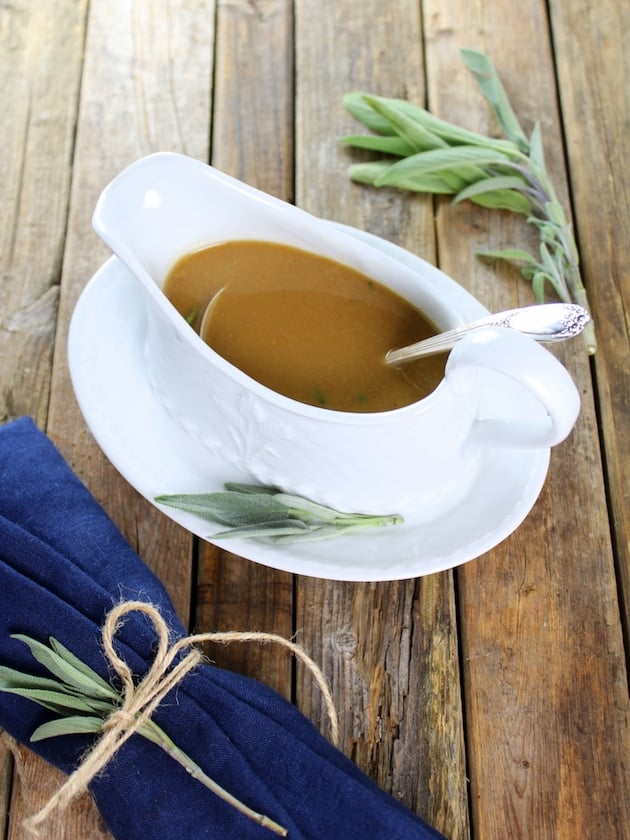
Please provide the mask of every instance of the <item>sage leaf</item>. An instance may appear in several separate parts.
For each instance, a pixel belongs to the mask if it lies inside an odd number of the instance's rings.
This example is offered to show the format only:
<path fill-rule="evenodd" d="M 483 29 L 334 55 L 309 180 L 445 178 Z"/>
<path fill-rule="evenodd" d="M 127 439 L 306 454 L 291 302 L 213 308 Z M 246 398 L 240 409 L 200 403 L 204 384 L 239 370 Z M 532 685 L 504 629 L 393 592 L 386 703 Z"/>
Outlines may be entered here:
<path fill-rule="evenodd" d="M 427 111 L 422 111 L 422 121 L 426 128 L 438 136 L 450 146 L 467 145 L 476 145 L 488 149 L 492 149 L 509 156 L 521 154 L 518 146 L 509 140 L 487 137 L 467 129 L 452 124 L 439 118 Z"/>
<path fill-rule="evenodd" d="M 112 686 L 94 670 L 76 656 L 60 642 L 55 637 L 49 637 L 50 648 L 62 658 L 71 666 L 84 675 L 92 682 L 94 686 L 100 689 L 99 694 L 104 697 L 117 698 L 118 694 Z"/>
<path fill-rule="evenodd" d="M 568 224 L 561 204 L 557 201 L 547 201 L 544 206 L 548 217 L 555 225 L 562 226 Z"/>
<path fill-rule="evenodd" d="M 485 149 L 478 146 L 468 145 L 437 149 L 420 152 L 394 164 L 390 171 L 395 170 L 400 171 L 411 167 L 420 173 L 438 173 L 442 171 L 450 171 L 471 165 L 499 165 L 503 163 L 509 163 L 509 158 L 493 149 Z"/>
<path fill-rule="evenodd" d="M 403 101 L 369 96 L 365 94 L 364 99 L 376 112 L 381 114 L 390 124 L 396 133 L 408 143 L 416 152 L 447 147 L 447 143 L 429 130 L 417 118 L 413 119 L 408 113 L 408 109 Z"/>
<path fill-rule="evenodd" d="M 414 153 L 416 149 L 402 137 L 396 136 L 364 135 L 351 135 L 340 139 L 342 143 L 367 150 L 381 152 L 389 155 L 403 157 Z"/>
<path fill-rule="evenodd" d="M 471 184 L 465 188 L 454 197 L 453 202 L 458 203 L 483 193 L 492 192 L 498 190 L 502 191 L 515 190 L 520 191 L 527 187 L 526 181 L 521 176 L 497 176 L 485 177 Z M 524 195 L 523 197 L 526 209 L 524 212 L 531 213 L 531 204 Z"/>
<path fill-rule="evenodd" d="M 537 120 L 535 124 L 530 137 L 529 144 L 529 156 L 532 164 L 538 173 L 545 172 L 546 166 L 540 124 Z"/>
<path fill-rule="evenodd" d="M 438 189 L 430 189 L 432 183 L 431 179 L 437 177 L 440 185 L 444 184 L 450 193 L 458 193 L 468 185 L 476 182 L 485 177 L 484 171 L 477 164 L 496 165 L 508 162 L 507 158 L 494 150 L 488 150 L 475 146 L 458 146 L 453 148 L 431 150 L 415 154 L 395 162 L 375 180 L 375 186 L 395 186 L 401 188 L 438 192 Z"/>
<path fill-rule="evenodd" d="M 333 525 L 322 525 L 322 526 L 305 530 L 292 535 L 280 534 L 274 536 L 272 540 L 275 544 L 290 543 L 311 542 L 328 539 L 339 536 L 343 533 L 346 533 L 352 529 Z"/>
<path fill-rule="evenodd" d="M 278 543 L 290 542 L 294 543 L 301 542 L 310 542 L 358 532 L 364 532 L 370 529 L 395 525 L 404 521 L 399 515 L 384 516 L 356 515 L 345 520 L 338 519 L 334 522 L 326 523 L 310 528 L 306 531 L 292 536 L 278 535 L 272 541 Z"/>
<path fill-rule="evenodd" d="M 272 522 L 272 521 L 260 524 L 243 525 L 239 527 L 235 527 L 225 531 L 214 533 L 210 536 L 214 539 L 235 538 L 247 538 L 245 539 L 275 537 L 281 535 L 288 535 L 293 536 L 308 532 L 307 525 L 298 520 L 293 520 L 285 519 Z"/>
<path fill-rule="evenodd" d="M 101 731 L 104 722 L 102 717 L 98 717 L 86 715 L 68 715 L 45 723 L 36 728 L 30 737 L 30 742 L 35 742 L 50 738 L 64 735 L 83 734 L 95 734 Z"/>
<path fill-rule="evenodd" d="M 226 482 L 224 485 L 225 490 L 247 494 L 258 494 L 275 495 L 280 492 L 279 488 L 271 486 L 249 484 L 230 482 Z"/>
<path fill-rule="evenodd" d="M 179 495 L 162 496 L 156 497 L 156 501 L 196 514 L 204 518 L 216 521 L 224 525 L 239 526 L 249 524 L 257 524 L 276 521 L 286 517 L 286 508 L 275 500 L 274 496 L 266 493 L 262 494 L 241 493 L 233 491 L 227 491 L 207 494 Z"/>
<path fill-rule="evenodd" d="M 470 196 L 469 200 L 479 205 L 492 209 L 506 210 L 518 214 L 526 215 L 530 212 L 531 207 L 526 197 L 520 193 L 513 190 L 503 189 L 504 190 L 483 191 L 475 195 Z"/>
<path fill-rule="evenodd" d="M 506 136 L 515 143 L 524 152 L 529 152 L 529 143 L 512 108 L 502 83 L 491 60 L 484 54 L 475 50 L 463 49 L 461 53 L 464 63 L 473 74 L 480 90 L 489 102 L 490 106 Z"/>
<path fill-rule="evenodd" d="M 352 181 L 370 185 L 375 185 L 377 181 L 384 172 L 391 167 L 392 163 L 391 159 L 369 162 L 351 165 L 347 171 Z"/>
<path fill-rule="evenodd" d="M 109 688 L 106 692 L 99 683 L 93 680 L 91 676 L 91 669 L 80 669 L 64 659 L 61 655 L 42 643 L 21 634 L 14 634 L 12 637 L 25 643 L 29 648 L 34 658 L 50 672 L 68 685 L 89 693 L 91 690 L 104 696 L 111 696 Z"/>
<path fill-rule="evenodd" d="M 286 507 L 291 515 L 315 520 L 328 521 L 349 517 L 352 515 L 339 512 L 331 508 L 298 496 L 281 493 L 275 495 L 275 499 Z"/>
<path fill-rule="evenodd" d="M 359 91 L 354 91 L 345 95 L 343 99 L 343 104 L 346 110 L 359 121 L 371 130 L 379 134 L 392 135 L 396 133 L 388 120 L 383 117 L 370 106 L 365 100 L 365 94 Z"/>
<path fill-rule="evenodd" d="M 529 253 L 523 250 L 512 248 L 510 249 L 504 249 L 494 250 L 490 249 L 486 250 L 477 250 L 475 253 L 479 256 L 490 258 L 496 258 L 514 261 L 522 261 L 531 264 L 536 264 L 536 259 Z"/>
<path fill-rule="evenodd" d="M 412 191 L 451 195 L 457 191 L 444 178 L 431 173 L 419 173 L 411 169 L 402 172 L 398 171 L 386 178 L 386 174 L 393 167 L 393 163 L 372 162 L 374 163 L 356 164 L 349 168 L 349 173 L 352 181 L 378 186 L 384 186 L 386 179 L 389 186 Z"/>
<path fill-rule="evenodd" d="M 83 699 L 76 695 L 70 694 L 62 690 L 57 690 L 22 688 L 11 688 L 5 687 L 1 689 L 8 693 L 16 694 L 31 700 L 49 710 L 63 715 L 70 709 L 88 712 L 92 711 L 91 706 Z"/>
<path fill-rule="evenodd" d="M 162 495 L 155 497 L 155 501 L 187 511 L 232 527 L 209 535 L 208 539 L 240 538 L 255 539 L 260 538 L 286 542 L 307 539 L 320 539 L 341 534 L 360 527 L 379 527 L 398 524 L 404 521 L 398 514 L 378 515 L 342 512 L 297 495 L 284 493 L 274 487 L 232 483 L 225 483 L 225 492 L 206 494 L 182 494 Z"/>
<path fill-rule="evenodd" d="M 24 689 L 51 689 L 55 690 L 59 688 L 60 683 L 55 679 L 24 673 L 10 668 L 6 666 L 0 666 L 0 690 Z"/>
<path fill-rule="evenodd" d="M 531 281 L 533 292 L 537 300 L 542 303 L 544 300 L 545 284 L 550 279 L 544 271 L 538 270 L 533 273 Z"/>

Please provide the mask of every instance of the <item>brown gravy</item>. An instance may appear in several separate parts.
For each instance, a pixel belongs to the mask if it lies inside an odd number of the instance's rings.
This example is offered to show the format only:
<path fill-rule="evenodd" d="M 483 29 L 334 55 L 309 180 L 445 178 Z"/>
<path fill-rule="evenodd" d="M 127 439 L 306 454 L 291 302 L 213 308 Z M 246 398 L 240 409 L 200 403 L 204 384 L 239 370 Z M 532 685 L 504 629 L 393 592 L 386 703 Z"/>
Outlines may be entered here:
<path fill-rule="evenodd" d="M 164 284 L 164 293 L 198 333 L 201 329 L 202 316 L 212 298 L 201 336 L 216 352 L 256 380 L 275 391 L 307 404 L 343 411 L 370 412 L 389 410 L 415 402 L 434 390 L 444 374 L 444 357 L 427 357 L 397 369 L 386 365 L 383 358 L 389 349 L 404 346 L 434 334 L 437 330 L 407 301 L 362 273 L 329 259 L 291 247 L 268 242 L 239 240 L 213 245 L 183 256 L 173 267 Z"/>

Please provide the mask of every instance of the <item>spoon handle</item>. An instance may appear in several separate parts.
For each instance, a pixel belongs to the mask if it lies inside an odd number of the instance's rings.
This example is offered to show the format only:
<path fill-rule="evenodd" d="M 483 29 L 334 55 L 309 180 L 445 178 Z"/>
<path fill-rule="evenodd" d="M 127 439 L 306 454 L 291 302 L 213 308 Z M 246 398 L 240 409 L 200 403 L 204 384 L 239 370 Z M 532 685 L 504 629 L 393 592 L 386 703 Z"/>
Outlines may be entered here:
<path fill-rule="evenodd" d="M 487 316 L 469 324 L 461 326 L 400 349 L 388 351 L 385 358 L 386 364 L 398 364 L 411 361 L 424 356 L 432 355 L 450 350 L 463 336 L 476 329 L 489 326 L 499 326 L 515 329 L 540 342 L 558 342 L 578 335 L 590 321 L 589 313 L 581 306 L 571 303 L 549 303 L 513 309 Z"/>

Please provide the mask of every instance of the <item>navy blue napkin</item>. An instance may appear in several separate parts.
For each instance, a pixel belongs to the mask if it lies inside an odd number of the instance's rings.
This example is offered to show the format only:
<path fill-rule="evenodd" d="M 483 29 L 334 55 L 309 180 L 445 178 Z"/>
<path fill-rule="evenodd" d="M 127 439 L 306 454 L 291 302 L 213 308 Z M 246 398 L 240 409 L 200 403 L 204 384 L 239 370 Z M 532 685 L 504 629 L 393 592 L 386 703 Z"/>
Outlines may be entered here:
<path fill-rule="evenodd" d="M 52 635 L 106 679 L 109 673 L 99 642 L 104 615 L 120 600 L 142 600 L 157 606 L 176 638 L 186 634 L 163 587 L 132 549 L 46 436 L 26 417 L 0 427 L 0 663 L 30 673 L 45 674 L 22 642 L 9 637 L 17 632 L 45 642 Z M 204 664 L 189 674 L 165 699 L 153 718 L 206 773 L 247 805 L 288 828 L 290 840 L 411 839 L 442 837 L 383 791 L 325 739 L 295 707 L 262 683 Z M 110 832 L 119 840 L 202 840 L 268 840 L 275 835 L 245 817 L 202 786 L 159 748 L 141 736 L 133 735 L 89 787 Z M 32 731 L 55 716 L 30 700 L 0 691 L 0 727 L 66 773 L 73 771 L 91 742 L 89 736 L 60 736 L 28 745 Z M 135 673 L 144 674 L 153 658 L 154 631 L 143 615 L 130 614 L 117 637 L 120 650 Z"/>

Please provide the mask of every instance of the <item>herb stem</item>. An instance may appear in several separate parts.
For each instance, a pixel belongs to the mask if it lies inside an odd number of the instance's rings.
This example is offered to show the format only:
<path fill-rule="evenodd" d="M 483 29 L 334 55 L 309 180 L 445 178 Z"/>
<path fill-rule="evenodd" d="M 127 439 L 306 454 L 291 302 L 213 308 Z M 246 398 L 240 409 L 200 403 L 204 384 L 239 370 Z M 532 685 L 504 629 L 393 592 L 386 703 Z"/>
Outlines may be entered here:
<path fill-rule="evenodd" d="M 157 745 L 190 774 L 192 778 L 199 782 L 246 817 L 281 837 L 288 837 L 288 830 L 268 817 L 250 808 L 235 797 L 206 774 L 187 754 L 182 751 L 151 718 L 137 732 Z"/>

